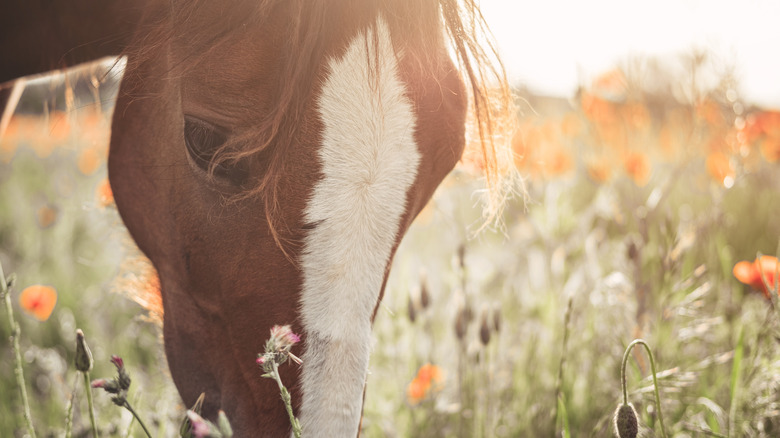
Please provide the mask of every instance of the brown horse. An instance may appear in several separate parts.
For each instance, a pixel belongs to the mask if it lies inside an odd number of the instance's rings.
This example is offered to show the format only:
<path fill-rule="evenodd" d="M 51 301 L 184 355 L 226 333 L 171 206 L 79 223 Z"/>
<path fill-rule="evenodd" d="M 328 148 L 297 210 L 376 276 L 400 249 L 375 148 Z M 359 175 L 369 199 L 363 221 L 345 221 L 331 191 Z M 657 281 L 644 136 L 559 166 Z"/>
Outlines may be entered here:
<path fill-rule="evenodd" d="M 282 378 L 291 390 L 295 412 L 308 436 L 341 437 L 358 435 L 369 356 L 371 324 L 387 280 L 390 263 L 404 233 L 464 151 L 468 96 L 472 95 L 480 133 L 488 137 L 492 115 L 484 81 L 491 68 L 476 32 L 484 25 L 474 0 L 270 0 L 236 1 L 147 0 L 143 2 L 81 0 L 70 2 L 13 2 L 0 16 L 0 81 L 109 54 L 126 54 L 128 62 L 114 112 L 108 171 L 119 212 L 133 239 L 159 272 L 164 311 L 163 334 L 171 375 L 187 406 L 205 391 L 204 414 L 213 418 L 219 408 L 225 410 L 238 436 L 289 436 L 290 426 L 275 383 L 261 377 L 255 361 L 273 324 L 290 324 L 303 340 L 293 351 L 303 359 L 303 366 L 283 367 Z M 495 153 L 489 141 L 482 141 L 486 166 L 495 184 Z M 453 53 L 460 62 L 468 88 L 451 57 Z M 504 99 L 509 99 L 502 74 L 498 75 Z"/>

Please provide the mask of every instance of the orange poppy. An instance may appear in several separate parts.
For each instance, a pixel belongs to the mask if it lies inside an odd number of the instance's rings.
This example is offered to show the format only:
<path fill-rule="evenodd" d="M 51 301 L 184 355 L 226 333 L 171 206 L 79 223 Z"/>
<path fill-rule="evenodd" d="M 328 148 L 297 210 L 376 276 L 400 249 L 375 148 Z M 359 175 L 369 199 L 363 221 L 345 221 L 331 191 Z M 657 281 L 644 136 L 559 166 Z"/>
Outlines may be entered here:
<path fill-rule="evenodd" d="M 624 167 L 627 174 L 632 178 L 636 185 L 641 187 L 647 184 L 650 178 L 651 168 L 648 157 L 644 154 L 640 152 L 632 152 L 627 155 L 624 161 Z"/>
<path fill-rule="evenodd" d="M 407 388 L 407 397 L 410 404 L 414 405 L 425 399 L 431 392 L 440 390 L 444 382 L 444 374 L 440 367 L 430 364 L 424 364 L 418 371 L 417 375 L 410 383 Z"/>
<path fill-rule="evenodd" d="M 732 167 L 728 156 L 722 152 L 716 151 L 709 154 L 706 160 L 706 167 L 707 171 L 712 178 L 720 184 L 723 184 L 726 178 L 734 179 L 735 173 Z"/>
<path fill-rule="evenodd" d="M 104 208 L 114 203 L 114 199 L 112 189 L 109 182 L 108 178 L 104 178 L 98 185 L 96 191 L 96 200 L 98 205 L 102 208 Z"/>
<path fill-rule="evenodd" d="M 770 299 L 769 290 L 777 291 L 778 287 L 777 279 L 778 277 L 778 259 L 773 256 L 762 256 L 757 258 L 753 262 L 747 261 L 741 261 L 736 264 L 733 269 L 733 275 L 742 283 L 750 286 L 754 289 L 762 292 L 766 298 Z"/>
<path fill-rule="evenodd" d="M 34 317 L 40 321 L 46 321 L 50 316 L 57 302 L 57 292 L 53 287 L 41 285 L 32 285 L 23 290 L 19 298 L 20 305 L 23 311 Z"/>
<path fill-rule="evenodd" d="M 95 148 L 87 148 L 82 150 L 78 158 L 77 164 L 80 172 L 84 175 L 88 176 L 92 174 L 97 170 L 100 165 L 100 158 L 98 153 Z"/>

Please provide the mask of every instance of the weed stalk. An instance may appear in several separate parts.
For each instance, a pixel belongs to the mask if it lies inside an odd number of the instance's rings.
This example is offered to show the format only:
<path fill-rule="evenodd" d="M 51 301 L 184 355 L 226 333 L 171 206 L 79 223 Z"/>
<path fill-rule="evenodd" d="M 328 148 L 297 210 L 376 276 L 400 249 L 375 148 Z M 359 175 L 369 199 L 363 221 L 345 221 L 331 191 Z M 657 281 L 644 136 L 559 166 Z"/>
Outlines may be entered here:
<path fill-rule="evenodd" d="M 11 300 L 9 291 L 13 284 L 15 278 L 12 274 L 7 280 L 4 274 L 1 263 L 0 266 L 0 295 L 3 300 L 11 329 L 12 347 L 14 353 L 15 367 L 15 374 L 21 397 L 22 398 L 24 417 L 29 435 L 33 438 L 37 438 L 33 426 L 32 419 L 23 371 L 19 340 L 20 334 L 20 327 L 14 318 Z"/>
<path fill-rule="evenodd" d="M 636 339 L 627 346 L 624 354 L 621 367 L 621 378 L 623 398 L 623 405 L 628 405 L 626 378 L 626 365 L 631 351 L 635 345 L 639 344 L 643 345 L 649 357 L 653 379 L 654 393 L 658 417 L 663 437 L 666 438 L 667 436 L 663 418 L 658 387 L 655 363 L 654 357 L 648 344 L 643 339 Z"/>

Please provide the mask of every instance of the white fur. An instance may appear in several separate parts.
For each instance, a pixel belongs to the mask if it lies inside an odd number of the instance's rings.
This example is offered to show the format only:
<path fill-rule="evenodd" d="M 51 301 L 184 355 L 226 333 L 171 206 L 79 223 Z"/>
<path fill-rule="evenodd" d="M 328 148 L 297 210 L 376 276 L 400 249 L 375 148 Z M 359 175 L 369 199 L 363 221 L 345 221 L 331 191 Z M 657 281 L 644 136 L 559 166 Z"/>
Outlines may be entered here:
<path fill-rule="evenodd" d="M 416 178 L 420 155 L 414 140 L 415 116 L 400 79 L 387 25 L 380 18 L 376 27 L 378 36 L 379 66 L 371 66 L 376 58 L 372 32 L 366 31 L 354 38 L 343 58 L 331 60 L 329 77 L 324 85 L 319 103 L 319 112 L 324 126 L 323 139 L 319 155 L 322 165 L 323 179 L 317 183 L 306 210 L 306 221 L 318 224 L 307 237 L 301 262 L 304 282 L 301 300 L 302 322 L 307 338 L 307 348 L 303 355 L 302 382 L 303 397 L 300 418 L 304 436 L 353 437 L 357 435 L 369 358 L 371 335 L 371 318 L 406 206 L 407 193 Z"/>

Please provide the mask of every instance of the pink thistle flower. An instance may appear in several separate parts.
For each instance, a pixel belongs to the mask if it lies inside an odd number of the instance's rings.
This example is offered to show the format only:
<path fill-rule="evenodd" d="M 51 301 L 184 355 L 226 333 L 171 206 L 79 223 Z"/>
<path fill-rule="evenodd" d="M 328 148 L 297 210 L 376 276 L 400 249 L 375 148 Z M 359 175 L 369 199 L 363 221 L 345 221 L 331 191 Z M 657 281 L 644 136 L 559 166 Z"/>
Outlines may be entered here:
<path fill-rule="evenodd" d="M 103 388 L 105 387 L 107 382 L 106 379 L 96 379 L 91 382 L 91 387 L 94 388 Z"/>
<path fill-rule="evenodd" d="M 119 369 L 124 367 L 123 360 L 122 358 L 116 355 L 112 355 L 110 361 Z"/>
<path fill-rule="evenodd" d="M 187 411 L 187 416 L 189 420 L 192 427 L 191 432 L 193 437 L 198 438 L 203 438 L 209 436 L 210 432 L 210 428 L 206 420 L 196 413 L 190 410 Z"/>
<path fill-rule="evenodd" d="M 265 364 L 266 363 L 266 359 L 265 356 L 261 355 L 256 359 L 256 363 L 261 366 Z"/>

